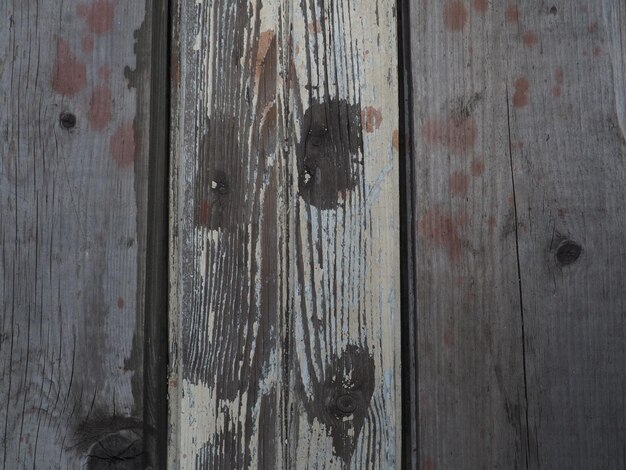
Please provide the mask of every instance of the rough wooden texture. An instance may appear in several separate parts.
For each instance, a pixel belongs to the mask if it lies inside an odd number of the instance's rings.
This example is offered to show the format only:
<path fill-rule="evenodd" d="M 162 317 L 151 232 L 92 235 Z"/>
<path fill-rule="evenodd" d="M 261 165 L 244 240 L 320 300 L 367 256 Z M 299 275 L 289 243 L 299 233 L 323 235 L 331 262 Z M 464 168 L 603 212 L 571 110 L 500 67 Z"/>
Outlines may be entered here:
<path fill-rule="evenodd" d="M 262 2 L 180 0 L 174 15 L 172 183 L 171 333 L 170 416 L 170 464 L 171 468 L 392 468 L 400 461 L 399 355 L 398 186 L 395 6 L 391 0 L 342 2 L 269 0 Z"/>
<path fill-rule="evenodd" d="M 153 440 L 158 406 L 144 393 L 144 348 L 146 323 L 144 314 L 147 235 L 148 158 L 150 146 L 151 9 L 146 2 L 126 0 L 53 1 L 0 2 L 0 228 L 0 461 L 3 469 L 145 468 L 159 465 L 150 452 L 144 452 L 144 427 L 149 430 L 145 440 Z"/>
<path fill-rule="evenodd" d="M 478 468 L 625 468 L 626 404 L 626 359 L 625 230 L 626 169 L 625 120 L 626 7 L 621 0 L 588 1 L 518 2 L 468 1 L 430 1 L 411 6 L 412 83 L 415 214 L 417 365 L 417 430 L 411 450 L 414 466 L 425 469 Z"/>

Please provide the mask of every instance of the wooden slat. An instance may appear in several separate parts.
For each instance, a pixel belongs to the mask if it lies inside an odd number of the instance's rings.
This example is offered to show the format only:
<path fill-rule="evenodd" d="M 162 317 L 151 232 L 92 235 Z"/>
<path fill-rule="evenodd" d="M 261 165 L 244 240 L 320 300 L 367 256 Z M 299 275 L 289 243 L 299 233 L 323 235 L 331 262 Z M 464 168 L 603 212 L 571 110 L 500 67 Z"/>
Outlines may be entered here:
<path fill-rule="evenodd" d="M 170 466 L 177 468 L 388 468 L 396 466 L 400 452 L 399 376 L 398 171 L 394 133 L 397 129 L 396 21 L 393 1 L 365 2 L 281 1 L 249 2 L 181 0 L 174 16 L 174 77 L 181 77 L 173 92 L 172 239 L 171 275 L 174 282 L 171 295 Z"/>
<path fill-rule="evenodd" d="M 626 4 L 620 0 L 607 0 L 600 2 L 559 2 L 552 11 L 520 4 L 518 24 L 513 25 L 508 44 L 515 60 L 509 60 L 510 127 L 513 163 L 526 348 L 529 444 L 530 465 L 534 468 L 626 468 L 626 246 L 625 242 L 626 224 L 626 144 L 624 131 L 626 127 Z"/>
<path fill-rule="evenodd" d="M 124 468 L 160 468 L 148 442 L 156 436 L 155 389 L 147 397 L 144 392 L 145 362 L 151 362 L 155 349 L 144 355 L 144 342 L 158 338 L 145 335 L 144 303 L 151 290 L 144 285 L 147 244 L 148 155 L 151 147 L 149 118 L 152 68 L 152 2 L 94 0 L 38 1 L 0 2 L 0 316 L 0 461 L 3 469 L 111 468 L 124 459 Z"/>
<path fill-rule="evenodd" d="M 417 392 L 412 397 L 418 429 L 410 445 L 413 468 L 624 468 L 626 364 L 624 233 L 625 166 L 624 115 L 624 3 L 618 0 L 558 2 L 449 1 L 411 5 L 411 22 L 415 228 L 415 267 Z"/>
<path fill-rule="evenodd" d="M 519 298 L 514 213 L 508 139 L 506 95 L 506 47 L 502 42 L 508 33 L 500 7 L 492 4 L 485 13 L 465 2 L 432 2 L 421 7 L 411 5 L 411 32 L 413 87 L 415 225 L 416 257 L 415 293 L 417 301 L 417 397 L 418 418 L 417 445 L 421 469 L 468 468 L 521 468 L 525 461 L 525 396 L 524 392 L 522 332 Z"/>

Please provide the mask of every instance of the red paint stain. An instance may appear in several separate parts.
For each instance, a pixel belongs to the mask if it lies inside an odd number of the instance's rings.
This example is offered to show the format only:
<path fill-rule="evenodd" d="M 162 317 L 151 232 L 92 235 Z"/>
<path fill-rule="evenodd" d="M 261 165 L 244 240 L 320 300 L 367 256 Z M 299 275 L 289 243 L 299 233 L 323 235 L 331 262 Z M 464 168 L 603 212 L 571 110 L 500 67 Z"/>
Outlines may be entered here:
<path fill-rule="evenodd" d="M 492 229 L 496 228 L 497 224 L 496 218 L 494 216 L 490 216 L 487 221 L 487 224 L 490 229 Z"/>
<path fill-rule="evenodd" d="M 85 36 L 82 40 L 82 49 L 85 54 L 88 54 L 92 52 L 94 48 L 94 38 L 91 36 Z"/>
<path fill-rule="evenodd" d="M 458 171 L 451 174 L 449 180 L 450 192 L 454 195 L 461 195 L 466 194 L 468 189 L 469 183 L 469 177 L 463 172 Z"/>
<path fill-rule="evenodd" d="M 109 79 L 111 72 L 109 67 L 105 65 L 104 65 L 100 67 L 98 71 L 98 75 L 102 80 L 106 81 Z"/>
<path fill-rule="evenodd" d="M 96 130 L 102 130 L 107 126 L 111 119 L 112 97 L 111 89 L 106 85 L 99 85 L 94 88 L 90 102 L 90 107 L 88 113 L 88 118 L 92 128 Z"/>
<path fill-rule="evenodd" d="M 431 457 L 427 457 L 421 464 L 420 466 L 420 470 L 437 470 L 437 466 L 433 458 Z"/>
<path fill-rule="evenodd" d="M 505 11 L 505 18 L 508 23 L 516 23 L 519 21 L 520 15 L 517 5 L 508 5 Z"/>
<path fill-rule="evenodd" d="M 527 93 L 529 88 L 529 82 L 525 77 L 521 77 L 516 80 L 514 84 L 515 88 L 515 92 L 513 98 L 513 103 L 514 107 L 519 108 L 525 107 L 527 105 L 528 101 Z"/>
<path fill-rule="evenodd" d="M 555 79 L 556 79 L 558 83 L 562 83 L 564 78 L 564 72 L 562 67 L 559 67 L 555 69 Z"/>
<path fill-rule="evenodd" d="M 255 63 L 255 82 L 258 83 L 262 72 L 263 72 L 265 61 L 273 42 L 274 42 L 275 36 L 274 30 L 269 29 L 260 33 L 257 48 Z"/>
<path fill-rule="evenodd" d="M 538 37 L 536 33 L 533 31 L 527 31 L 522 34 L 522 38 L 524 46 L 528 48 L 532 48 L 537 45 L 538 41 Z"/>
<path fill-rule="evenodd" d="M 362 110 L 361 116 L 363 129 L 368 133 L 371 133 L 378 129 L 382 123 L 383 119 L 381 111 L 375 108 L 369 106 Z"/>
<path fill-rule="evenodd" d="M 556 98 L 560 97 L 562 93 L 562 90 L 560 86 L 559 85 L 555 85 L 551 90 L 551 95 Z"/>
<path fill-rule="evenodd" d="M 393 131 L 392 140 L 392 145 L 395 150 L 399 150 L 400 146 L 400 140 L 398 128 Z"/>
<path fill-rule="evenodd" d="M 587 29 L 589 33 L 593 33 L 597 31 L 598 27 L 598 23 L 599 22 L 595 21 L 589 24 Z"/>
<path fill-rule="evenodd" d="M 441 145 L 448 148 L 453 153 L 458 154 L 462 154 L 473 148 L 476 142 L 477 132 L 476 126 L 473 117 L 466 118 L 450 117 L 447 119 L 436 119 L 426 121 L 422 127 L 422 135 L 427 144 L 432 145 Z"/>
<path fill-rule="evenodd" d="M 472 176 L 477 177 L 481 176 L 484 173 L 485 169 L 485 165 L 483 161 L 482 160 L 474 159 L 471 164 L 471 170 Z"/>
<path fill-rule="evenodd" d="M 488 0 L 473 0 L 473 6 L 474 10 L 480 13 L 485 13 L 488 9 L 489 5 Z"/>
<path fill-rule="evenodd" d="M 559 218 L 563 219 L 566 218 L 568 212 L 566 208 L 558 208 L 558 214 Z"/>
<path fill-rule="evenodd" d="M 418 232 L 421 237 L 429 241 L 439 248 L 445 249 L 451 262 L 456 264 L 460 261 L 462 254 L 462 242 L 459 234 L 457 230 L 459 223 L 449 216 L 443 213 L 438 209 L 434 209 L 425 213 L 423 217 L 418 220 Z"/>
<path fill-rule="evenodd" d="M 312 22 L 307 25 L 307 29 L 310 34 L 314 34 L 321 33 L 322 31 L 322 26 L 320 21 L 316 21 L 318 22 Z"/>
<path fill-rule="evenodd" d="M 118 309 L 123 309 L 125 306 L 125 302 L 123 298 L 121 297 L 120 296 L 117 300 L 117 305 Z"/>
<path fill-rule="evenodd" d="M 595 47 L 593 50 L 593 56 L 597 58 L 598 57 L 601 55 L 601 51 L 602 52 L 600 47 Z"/>
<path fill-rule="evenodd" d="M 205 200 L 203 200 L 199 205 L 197 211 L 197 217 L 198 223 L 204 225 L 208 223 L 212 210 L 212 204 Z"/>
<path fill-rule="evenodd" d="M 453 333 L 449 331 L 445 331 L 443 335 L 443 340 L 444 344 L 448 347 L 453 347 L 455 344 L 455 340 L 454 335 Z"/>
<path fill-rule="evenodd" d="M 114 11 L 114 5 L 112 1 L 108 0 L 97 0 L 91 5 L 81 4 L 77 6 L 77 15 L 84 18 L 91 32 L 97 35 L 102 35 L 110 31 L 113 27 Z"/>
<path fill-rule="evenodd" d="M 60 94 L 70 96 L 74 95 L 83 89 L 86 84 L 86 69 L 85 64 L 81 63 L 71 51 L 68 44 L 65 40 L 60 39 L 57 43 L 57 57 L 53 72 L 52 86 L 55 91 Z"/>
<path fill-rule="evenodd" d="M 461 31 L 465 27 L 468 17 L 467 9 L 462 1 L 457 0 L 449 1 L 444 5 L 443 15 L 444 25 L 448 31 Z"/>
<path fill-rule="evenodd" d="M 115 133 L 111 136 L 109 149 L 111 157 L 118 167 L 123 168 L 129 167 L 133 164 L 138 147 L 135 136 L 135 131 L 133 121 L 129 121 L 119 126 Z"/>
<path fill-rule="evenodd" d="M 170 379 L 169 382 L 169 386 L 173 388 L 176 388 L 178 385 L 178 383 L 176 379 Z"/>

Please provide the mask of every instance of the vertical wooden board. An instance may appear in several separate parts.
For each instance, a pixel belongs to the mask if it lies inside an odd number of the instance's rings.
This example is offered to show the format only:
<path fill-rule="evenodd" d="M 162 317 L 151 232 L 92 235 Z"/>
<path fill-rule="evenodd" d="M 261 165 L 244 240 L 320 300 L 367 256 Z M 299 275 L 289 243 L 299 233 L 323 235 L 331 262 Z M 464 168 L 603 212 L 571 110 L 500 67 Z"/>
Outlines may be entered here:
<path fill-rule="evenodd" d="M 399 455 L 399 345 L 395 338 L 399 321 L 397 152 L 392 142 L 397 123 L 395 14 L 391 1 L 380 2 L 375 10 L 359 2 L 344 3 L 306 2 L 301 5 L 279 0 L 251 3 L 179 1 L 174 17 L 174 77 L 181 76 L 173 92 L 172 237 L 171 274 L 174 281 L 171 294 L 170 465 L 174 468 L 215 468 L 221 465 L 243 468 L 374 468 L 395 466 Z"/>
<path fill-rule="evenodd" d="M 512 147 L 517 212 L 522 295 L 525 331 L 531 468 L 625 468 L 626 412 L 624 397 L 626 389 L 626 301 L 625 234 L 626 164 L 625 120 L 626 6 L 621 0 L 581 1 L 542 2 L 538 5 L 520 3 L 507 41 L 509 52 L 507 81 L 509 92 L 511 138 L 521 144 Z"/>
<path fill-rule="evenodd" d="M 399 330 L 400 317 L 398 152 L 394 140 L 398 130 L 396 3 L 357 1 L 345 2 L 306 1 L 285 6 L 288 34 L 283 39 L 290 45 L 288 95 L 290 115 L 287 135 L 292 137 L 288 168 L 293 200 L 289 215 L 291 319 L 291 386 L 289 426 L 289 466 L 300 468 L 393 468 L 400 463 Z"/>
<path fill-rule="evenodd" d="M 150 94 L 150 9 L 144 2 L 102 0 L 81 2 L 75 1 L 42 1 L 4 2 L 0 5 L 0 269 L 0 435 L 2 468 L 103 468 L 124 458 L 126 465 L 158 465 L 144 452 L 144 406 L 148 404 L 143 391 L 144 362 L 144 268 L 146 248 L 146 211 Z"/>
<path fill-rule="evenodd" d="M 277 155 L 278 142 L 279 104 L 277 97 L 277 2 L 190 1 L 179 1 L 174 16 L 174 64 L 175 82 L 173 93 L 171 277 L 173 281 L 171 301 L 170 468 L 278 468 L 282 459 L 281 396 L 280 378 L 283 335 L 285 241 L 279 221 L 285 201 L 284 162 Z"/>
<path fill-rule="evenodd" d="M 460 468 L 491 469 L 526 468 L 526 410 L 522 337 L 523 333 L 519 293 L 509 133 L 507 123 L 507 50 L 508 27 L 502 2 L 472 1 L 430 1 L 410 5 L 410 26 L 414 177 L 415 308 L 417 335 L 417 392 L 409 398 L 415 402 L 413 419 L 417 427 L 410 456 L 412 467 L 431 470 Z"/>

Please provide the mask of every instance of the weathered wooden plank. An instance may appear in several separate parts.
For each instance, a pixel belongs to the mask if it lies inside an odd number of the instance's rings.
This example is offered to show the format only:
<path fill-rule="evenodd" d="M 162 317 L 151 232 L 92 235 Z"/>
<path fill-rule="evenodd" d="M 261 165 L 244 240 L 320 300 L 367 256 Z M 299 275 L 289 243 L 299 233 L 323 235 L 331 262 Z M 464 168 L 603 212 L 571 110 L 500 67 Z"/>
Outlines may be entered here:
<path fill-rule="evenodd" d="M 170 407 L 170 466 L 177 468 L 390 468 L 399 463 L 399 320 L 397 148 L 393 144 L 397 124 L 395 11 L 392 1 L 381 1 L 374 7 L 365 1 L 341 2 L 200 2 L 180 1 L 175 16 L 175 69 L 181 78 L 173 93 L 172 238 L 172 291 Z"/>
<path fill-rule="evenodd" d="M 0 307 L 2 319 L 0 326 L 0 459 L 3 468 L 121 468 L 158 467 L 158 462 L 143 443 L 144 428 L 149 429 L 148 442 L 155 434 L 153 413 L 155 394 L 144 392 L 145 363 L 153 359 L 154 349 L 144 355 L 144 344 L 151 326 L 144 314 L 145 297 L 155 288 L 146 286 L 148 157 L 150 148 L 150 81 L 152 70 L 152 2 L 97 0 L 93 1 L 28 1 L 0 3 L 0 246 Z"/>
<path fill-rule="evenodd" d="M 526 460 L 526 402 L 524 386 L 522 328 L 518 282 L 515 227 L 507 119 L 507 67 L 509 26 L 504 20 L 504 7 L 498 2 L 432 2 L 411 6 L 411 53 L 413 102 L 415 219 L 417 356 L 418 390 L 412 398 L 418 407 L 414 466 L 425 469 L 470 468 L 524 468 Z"/>
<path fill-rule="evenodd" d="M 415 176 L 416 321 L 418 334 L 416 411 L 419 429 L 412 444 L 418 448 L 412 466 L 424 468 L 624 468 L 626 332 L 624 320 L 624 191 L 624 29 L 625 7 L 621 1 L 527 2 L 449 1 L 411 7 L 412 82 Z"/>
<path fill-rule="evenodd" d="M 515 189 L 526 355 L 530 467 L 537 468 L 626 468 L 626 292 L 625 202 L 626 198 L 626 144 L 624 131 L 626 123 L 626 74 L 626 4 L 619 0 L 607 0 L 600 2 L 556 2 L 539 6 L 519 4 L 517 19 L 510 27 L 507 83 L 509 91 L 511 140 L 519 144 L 511 147 Z"/>

